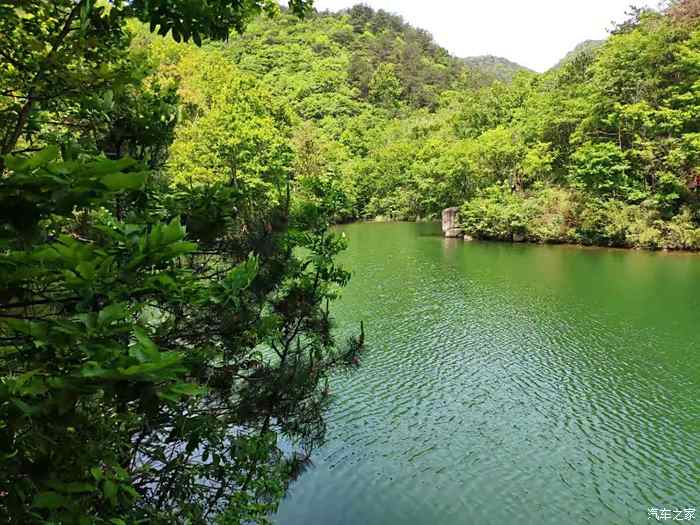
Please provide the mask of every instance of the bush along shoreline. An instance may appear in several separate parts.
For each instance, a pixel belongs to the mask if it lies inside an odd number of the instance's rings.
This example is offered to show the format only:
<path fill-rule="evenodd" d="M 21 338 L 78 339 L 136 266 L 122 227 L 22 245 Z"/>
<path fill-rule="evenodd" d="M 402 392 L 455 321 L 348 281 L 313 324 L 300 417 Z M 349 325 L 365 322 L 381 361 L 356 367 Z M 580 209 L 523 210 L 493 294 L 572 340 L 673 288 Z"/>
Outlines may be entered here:
<path fill-rule="evenodd" d="M 545 244 L 572 244 L 594 246 L 654 250 L 700 251 L 700 230 L 690 207 L 681 207 L 678 213 L 668 217 L 656 203 L 649 200 L 631 204 L 616 200 L 606 200 L 589 195 L 577 189 L 538 185 L 530 191 L 514 192 L 504 186 L 494 186 L 462 205 L 459 210 L 458 223 L 468 237 L 484 240 L 526 242 Z"/>

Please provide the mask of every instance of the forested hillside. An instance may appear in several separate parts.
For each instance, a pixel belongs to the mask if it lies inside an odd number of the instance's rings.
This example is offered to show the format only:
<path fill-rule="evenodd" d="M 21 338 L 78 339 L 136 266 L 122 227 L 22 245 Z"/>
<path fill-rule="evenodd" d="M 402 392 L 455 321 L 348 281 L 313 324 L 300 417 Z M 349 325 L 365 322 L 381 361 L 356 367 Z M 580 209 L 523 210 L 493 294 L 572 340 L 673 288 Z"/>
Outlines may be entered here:
<path fill-rule="evenodd" d="M 497 80 L 487 72 L 469 68 L 435 44 L 427 33 L 410 27 L 394 15 L 360 6 L 338 14 L 319 13 L 302 20 L 284 13 L 273 20 L 262 18 L 252 21 L 244 35 L 222 43 L 206 43 L 200 50 L 147 34 L 144 28 L 134 28 L 140 35 L 135 48 L 145 49 L 149 61 L 157 65 L 157 79 L 179 92 L 183 102 L 190 98 L 189 82 L 216 84 L 234 82 L 254 86 L 268 97 L 267 107 L 276 108 L 279 119 L 269 136 L 280 142 L 276 147 L 289 148 L 294 160 L 284 168 L 293 171 L 300 188 L 306 178 L 324 181 L 336 197 L 335 219 L 340 221 L 375 217 L 400 218 L 433 217 L 445 203 L 461 199 L 468 181 L 463 172 L 459 140 L 445 127 L 453 112 L 452 100 L 481 96 L 480 91 Z M 188 119 L 181 119 L 165 169 L 182 178 L 196 169 L 214 173 L 229 161 L 219 149 L 222 129 L 230 128 L 231 139 L 240 142 L 249 132 L 244 118 L 235 128 L 232 121 L 224 128 L 221 120 L 228 112 L 233 119 L 240 111 L 225 104 L 210 106 L 188 126 Z M 283 157 L 267 145 L 270 158 L 250 157 L 259 169 L 278 164 Z M 444 180 L 442 169 L 451 173 L 449 180 Z M 235 168 L 243 174 L 242 163 Z M 438 161 L 439 171 L 431 166 Z"/>
<path fill-rule="evenodd" d="M 506 83 L 512 81 L 516 74 L 530 71 L 529 69 L 505 58 L 488 55 L 483 56 L 467 57 L 461 60 L 472 69 L 479 71 L 500 81 Z"/>
<path fill-rule="evenodd" d="M 374 218 L 413 219 L 434 217 L 446 206 L 463 204 L 461 218 L 470 235 L 485 238 L 584 243 L 653 248 L 695 249 L 700 246 L 698 235 L 698 90 L 699 72 L 698 19 L 691 0 L 663 12 L 637 10 L 604 42 L 585 43 L 546 75 L 522 72 L 505 84 L 482 70 L 465 67 L 431 42 L 426 34 L 409 28 L 396 17 L 360 7 L 334 16 L 327 14 L 299 22 L 290 18 L 257 22 L 246 36 L 221 47 L 222 53 L 285 100 L 293 110 L 293 132 L 297 153 L 313 156 L 313 162 L 302 162 L 326 175 L 342 202 L 337 220 Z"/>
<path fill-rule="evenodd" d="M 652 248 L 695 249 L 700 247 L 698 223 L 700 148 L 700 23 L 696 1 L 679 2 L 665 12 L 635 11 L 629 21 L 619 26 L 602 46 L 577 54 L 560 68 L 543 76 L 517 82 L 507 89 L 512 99 L 520 100 L 487 125 L 476 141 L 481 144 L 488 136 L 500 136 L 501 140 L 491 144 L 485 157 L 494 174 L 479 187 L 462 208 L 461 216 L 467 231 L 478 237 L 503 239 L 519 238 L 547 242 L 571 242 Z M 475 103 L 465 115 L 481 115 L 485 106 Z M 501 111 L 503 97 L 498 97 L 495 104 L 486 104 L 490 111 Z"/>
<path fill-rule="evenodd" d="M 298 109 L 300 116 L 317 118 L 327 115 L 354 114 L 358 112 L 357 101 L 368 102 L 378 106 L 390 106 L 402 103 L 412 108 L 436 107 L 440 93 L 454 85 L 463 75 L 465 68 L 445 50 L 436 45 L 428 33 L 410 26 L 397 16 L 363 6 L 357 6 L 341 14 L 321 13 L 301 21 L 290 16 L 282 16 L 273 20 L 259 19 L 247 29 L 246 34 L 226 46 L 233 61 L 243 69 L 272 84 L 291 101 L 314 96 Z M 315 103 L 319 108 L 310 107 Z"/>
<path fill-rule="evenodd" d="M 695 249 L 700 246 L 697 232 L 699 40 L 695 1 L 687 0 L 664 12 L 637 10 L 603 43 L 586 43 L 546 75 L 521 71 L 507 84 L 482 69 L 470 68 L 434 44 L 428 34 L 409 27 L 396 16 L 360 6 L 338 14 L 325 13 L 300 21 L 288 16 L 254 22 L 246 34 L 225 44 L 204 45 L 203 54 L 217 54 L 262 85 L 290 110 L 289 132 L 295 152 L 297 177 L 313 173 L 333 187 L 339 204 L 336 220 L 380 218 L 415 219 L 436 217 L 444 206 L 463 205 L 461 219 L 471 236 L 551 242 L 573 242 L 653 248 Z"/>
<path fill-rule="evenodd" d="M 558 69 L 570 62 L 579 58 L 583 55 L 589 54 L 593 54 L 606 42 L 603 40 L 587 40 L 580 43 L 552 68 L 554 70 Z"/>

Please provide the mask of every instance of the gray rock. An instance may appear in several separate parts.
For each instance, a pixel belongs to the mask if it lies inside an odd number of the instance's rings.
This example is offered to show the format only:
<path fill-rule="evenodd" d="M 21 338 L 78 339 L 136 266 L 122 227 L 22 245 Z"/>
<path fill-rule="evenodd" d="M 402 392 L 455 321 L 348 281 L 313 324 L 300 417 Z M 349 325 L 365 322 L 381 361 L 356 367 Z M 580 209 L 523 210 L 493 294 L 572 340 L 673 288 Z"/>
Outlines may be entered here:
<path fill-rule="evenodd" d="M 525 241 L 525 235 L 522 233 L 514 233 L 513 236 L 513 242 L 520 243 Z"/>
<path fill-rule="evenodd" d="M 446 238 L 458 238 L 463 236 L 464 235 L 464 231 L 460 228 L 452 228 L 447 230 L 446 230 L 444 234 Z"/>
<path fill-rule="evenodd" d="M 448 209 L 443 210 L 442 215 L 442 229 L 443 233 L 447 236 L 447 232 L 458 228 L 457 219 L 458 207 L 446 208 Z"/>
<path fill-rule="evenodd" d="M 465 234 L 463 240 L 466 242 L 470 242 L 474 241 L 474 238 L 471 236 L 467 234 Z"/>

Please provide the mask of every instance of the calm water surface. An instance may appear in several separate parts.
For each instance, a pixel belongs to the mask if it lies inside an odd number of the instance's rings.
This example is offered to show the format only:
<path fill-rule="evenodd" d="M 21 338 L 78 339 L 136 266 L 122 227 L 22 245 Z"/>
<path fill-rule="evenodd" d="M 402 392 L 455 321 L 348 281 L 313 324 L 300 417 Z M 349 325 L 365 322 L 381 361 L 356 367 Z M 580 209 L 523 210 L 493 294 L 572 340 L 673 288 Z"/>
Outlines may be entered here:
<path fill-rule="evenodd" d="M 335 311 L 340 333 L 351 333 L 364 319 L 370 348 L 359 371 L 334 378 L 335 402 L 328 416 L 328 444 L 314 455 L 314 467 L 294 485 L 275 519 L 279 525 L 622 524 L 648 523 L 647 507 L 700 507 L 700 256 L 559 247 L 460 242 L 439 238 L 433 225 L 397 224 L 358 224 L 341 228 L 350 240 L 343 262 L 354 275 Z"/>

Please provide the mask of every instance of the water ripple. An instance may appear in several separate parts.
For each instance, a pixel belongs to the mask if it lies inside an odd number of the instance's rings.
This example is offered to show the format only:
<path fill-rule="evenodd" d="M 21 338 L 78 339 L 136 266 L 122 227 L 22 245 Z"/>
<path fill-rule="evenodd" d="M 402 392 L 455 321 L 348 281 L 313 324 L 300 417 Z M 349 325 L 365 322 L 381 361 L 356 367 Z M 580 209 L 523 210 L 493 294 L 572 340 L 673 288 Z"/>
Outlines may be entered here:
<path fill-rule="evenodd" d="M 347 226 L 350 248 L 345 260 L 355 276 L 335 312 L 343 338 L 365 321 L 370 349 L 359 372 L 339 375 L 334 381 L 335 404 L 328 415 L 329 441 L 315 456 L 315 467 L 295 484 L 275 519 L 281 525 L 312 524 L 551 524 L 646 523 L 648 506 L 700 506 L 700 362 L 696 315 L 700 290 L 700 258 L 614 251 L 454 242 L 423 234 L 426 226 L 405 224 Z"/>

